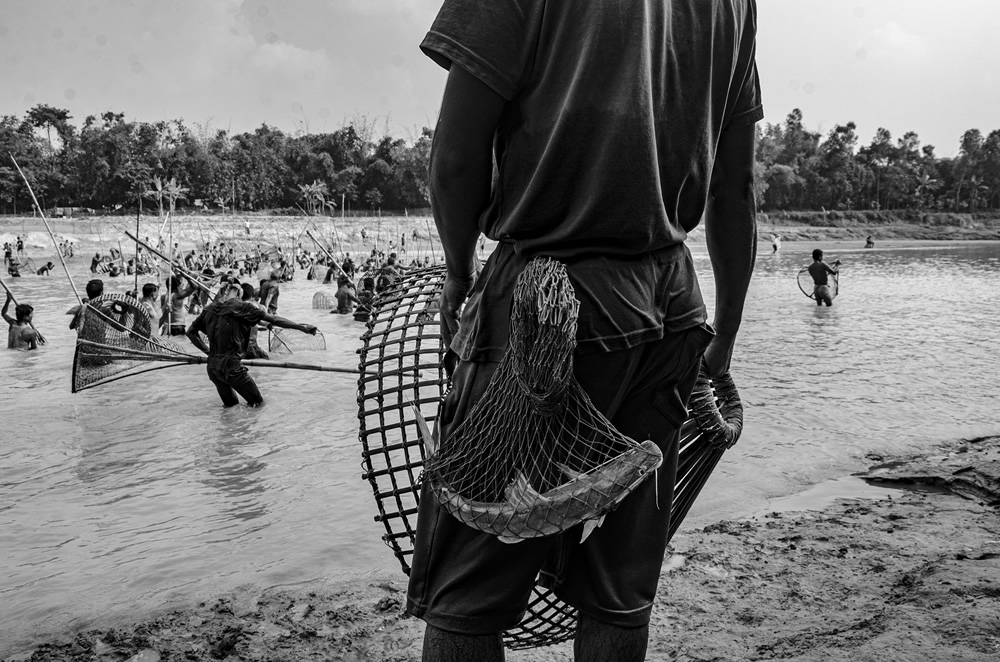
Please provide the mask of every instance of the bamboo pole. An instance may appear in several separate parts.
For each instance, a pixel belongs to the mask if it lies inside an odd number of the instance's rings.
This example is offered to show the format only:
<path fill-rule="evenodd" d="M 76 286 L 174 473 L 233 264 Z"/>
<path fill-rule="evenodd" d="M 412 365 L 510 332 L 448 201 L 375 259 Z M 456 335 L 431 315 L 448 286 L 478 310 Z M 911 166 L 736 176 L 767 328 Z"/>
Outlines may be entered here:
<path fill-rule="evenodd" d="M 307 230 L 306 234 L 309 236 L 324 253 L 341 274 L 348 278 L 349 277 L 343 269 L 337 262 L 329 251 L 315 238 L 311 232 Z"/>
<path fill-rule="evenodd" d="M 82 305 L 83 301 L 70 274 L 64 258 L 58 248 L 58 243 L 31 187 L 26 177 L 11 152 L 7 152 L 24 182 L 43 221 L 61 263 L 63 267 L 72 289 L 79 303 Z"/>

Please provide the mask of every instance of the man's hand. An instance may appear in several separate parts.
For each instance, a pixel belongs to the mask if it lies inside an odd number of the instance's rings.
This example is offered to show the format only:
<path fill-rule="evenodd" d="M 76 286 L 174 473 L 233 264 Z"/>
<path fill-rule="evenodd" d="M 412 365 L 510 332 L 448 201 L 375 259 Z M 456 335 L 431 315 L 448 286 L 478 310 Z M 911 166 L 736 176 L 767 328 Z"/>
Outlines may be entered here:
<path fill-rule="evenodd" d="M 308 324 L 303 324 L 298 328 L 304 333 L 311 335 L 315 335 L 318 330 L 316 326 Z"/>
<path fill-rule="evenodd" d="M 473 289 L 475 281 L 475 273 L 461 278 L 448 272 L 445 280 L 442 292 L 439 299 L 440 329 L 445 348 L 449 348 L 454 337 L 458 330 L 460 309 Z"/>

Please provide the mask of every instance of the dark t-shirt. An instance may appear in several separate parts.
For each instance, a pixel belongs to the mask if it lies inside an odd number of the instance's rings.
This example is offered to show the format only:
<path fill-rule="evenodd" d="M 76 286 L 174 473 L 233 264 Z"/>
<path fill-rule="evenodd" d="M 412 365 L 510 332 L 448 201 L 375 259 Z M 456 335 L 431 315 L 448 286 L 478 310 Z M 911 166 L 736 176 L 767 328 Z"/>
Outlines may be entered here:
<path fill-rule="evenodd" d="M 702 322 L 706 314 L 691 258 L 682 243 L 704 214 L 719 138 L 727 127 L 754 123 L 763 117 L 755 60 L 756 6 L 754 0 L 586 0 L 446 0 L 420 48 L 446 69 L 456 62 L 507 100 L 494 140 L 495 171 L 490 203 L 478 221 L 483 234 L 501 243 L 488 262 L 467 305 L 453 347 L 466 360 L 499 360 L 506 344 L 510 296 L 521 268 L 536 254 L 563 260 L 581 303 L 578 352 L 620 350 Z"/>
<path fill-rule="evenodd" d="M 209 357 L 227 356 L 241 359 L 245 357 L 252 328 L 260 322 L 265 312 L 253 304 L 235 299 L 231 299 L 207 305 L 192 325 L 194 329 L 205 333 L 209 341 Z"/>

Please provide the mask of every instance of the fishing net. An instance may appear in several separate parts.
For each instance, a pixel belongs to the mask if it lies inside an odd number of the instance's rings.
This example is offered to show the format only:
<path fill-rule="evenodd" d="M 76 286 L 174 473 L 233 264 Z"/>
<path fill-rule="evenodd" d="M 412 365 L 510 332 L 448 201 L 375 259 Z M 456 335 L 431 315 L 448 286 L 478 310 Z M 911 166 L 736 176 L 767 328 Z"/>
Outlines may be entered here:
<path fill-rule="evenodd" d="M 797 273 L 797 283 L 800 290 L 808 297 L 814 300 L 816 299 L 814 282 L 807 268 L 804 268 Z M 835 298 L 839 293 L 839 274 L 830 274 L 828 281 L 828 286 L 830 290 L 831 299 Z"/>
<path fill-rule="evenodd" d="M 444 349 L 439 333 L 436 302 L 444 283 L 445 267 L 435 266 L 410 271 L 374 301 L 362 343 L 358 398 L 363 477 L 370 484 L 378 511 L 374 519 L 384 527 L 383 540 L 392 551 L 406 574 L 410 571 L 424 457 L 417 414 L 432 427 L 438 415 L 438 407 L 449 386 L 443 366 Z M 679 467 L 669 534 L 676 531 L 725 449 L 737 440 L 742 424 L 742 409 L 736 389 L 729 377 L 714 384 L 703 372 L 697 383 L 690 405 L 691 414 L 680 431 Z M 513 649 L 533 648 L 566 641 L 574 637 L 577 611 L 557 598 L 549 588 L 536 583 L 521 623 L 502 634 L 506 647 Z"/>
<path fill-rule="evenodd" d="M 321 309 L 328 310 L 336 308 L 338 304 L 334 295 L 324 292 L 317 292 L 313 295 L 312 302 L 312 309 Z"/>
<path fill-rule="evenodd" d="M 510 344 L 487 388 L 467 418 L 445 440 L 440 450 L 425 462 L 425 475 L 439 504 L 463 523 L 512 543 L 529 538 L 556 534 L 584 521 L 595 520 L 614 507 L 649 476 L 663 462 L 660 450 L 652 440 L 639 444 L 617 431 L 606 417 L 598 411 L 573 375 L 573 355 L 576 345 L 578 303 L 562 262 L 536 257 L 522 272 L 515 286 L 511 311 Z"/>
<path fill-rule="evenodd" d="M 288 329 L 272 327 L 269 330 L 269 352 L 277 354 L 290 354 L 307 351 L 325 351 L 327 347 L 325 338 L 321 332 L 317 331 L 315 335 L 311 335 Z"/>
<path fill-rule="evenodd" d="M 169 367 L 171 363 L 157 363 L 161 361 L 183 361 L 200 358 L 190 355 L 169 341 L 155 337 L 156 329 L 145 308 L 132 297 L 109 293 L 93 299 L 86 305 L 78 332 L 72 375 L 72 393 L 149 371 Z"/>

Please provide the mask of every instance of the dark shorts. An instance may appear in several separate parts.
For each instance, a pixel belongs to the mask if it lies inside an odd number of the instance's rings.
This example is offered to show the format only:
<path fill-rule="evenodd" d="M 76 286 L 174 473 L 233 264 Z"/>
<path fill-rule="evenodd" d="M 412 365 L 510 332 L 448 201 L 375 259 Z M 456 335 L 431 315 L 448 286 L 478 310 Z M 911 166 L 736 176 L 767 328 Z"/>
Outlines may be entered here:
<path fill-rule="evenodd" d="M 654 478 L 646 481 L 605 518 L 604 524 L 580 545 L 581 525 L 559 536 L 528 540 L 512 545 L 468 527 L 438 507 L 432 495 L 422 491 L 408 592 L 407 611 L 439 629 L 467 635 L 493 634 L 515 626 L 523 615 L 538 576 L 562 599 L 597 621 L 621 627 L 639 627 L 648 623 L 666 547 L 676 469 L 679 429 L 687 417 L 686 405 L 698 373 L 701 357 L 714 334 L 705 324 L 623 351 L 576 356 L 574 369 L 576 377 L 597 408 L 622 432 L 637 441 L 653 439 L 663 451 L 664 461 Z M 439 422 L 443 438 L 464 419 L 486 387 L 498 364 L 461 362 L 455 372 L 452 389 L 442 404 Z"/>
<path fill-rule="evenodd" d="M 263 398 L 256 384 L 249 374 L 247 368 L 243 366 L 239 358 L 233 357 L 208 357 L 207 372 L 210 379 L 216 387 L 223 404 L 228 408 L 239 404 L 237 394 L 243 397 L 249 406 L 257 406 L 263 403 Z"/>

